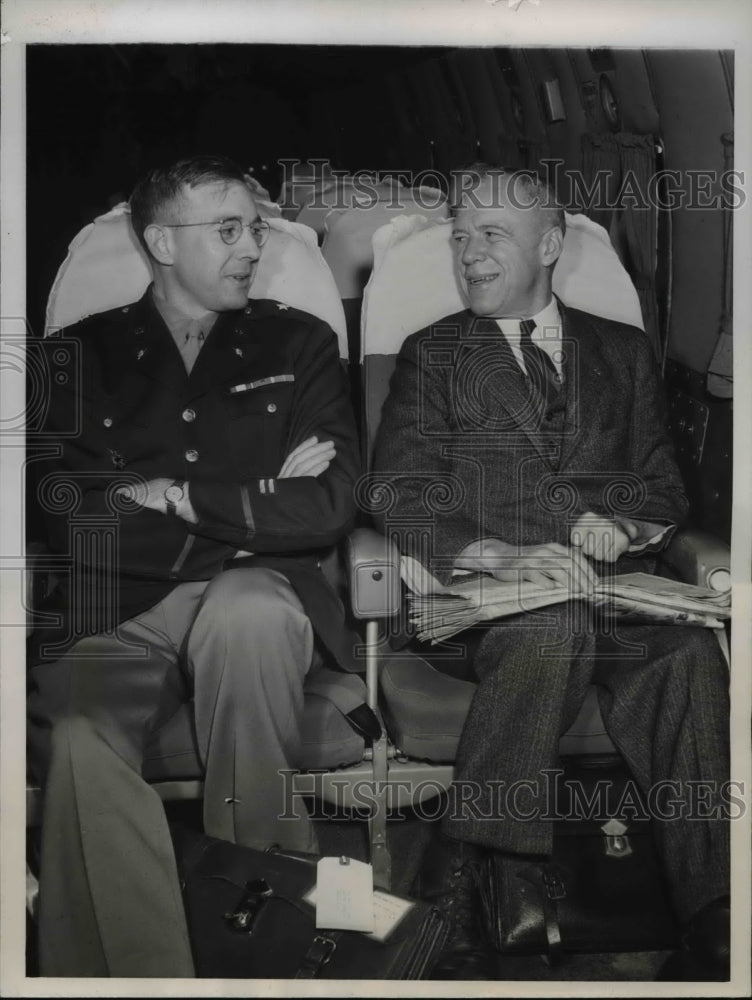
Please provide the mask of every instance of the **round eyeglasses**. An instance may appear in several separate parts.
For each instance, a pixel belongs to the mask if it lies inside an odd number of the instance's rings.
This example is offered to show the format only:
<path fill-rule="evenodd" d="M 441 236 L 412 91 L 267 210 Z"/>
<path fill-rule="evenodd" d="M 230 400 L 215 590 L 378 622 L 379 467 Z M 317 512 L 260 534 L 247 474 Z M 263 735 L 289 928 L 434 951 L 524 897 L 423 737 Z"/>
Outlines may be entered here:
<path fill-rule="evenodd" d="M 236 244 L 239 240 L 244 228 L 248 228 L 254 241 L 259 248 L 265 244 L 270 232 L 270 224 L 263 220 L 257 220 L 249 224 L 244 224 L 239 218 L 233 218 L 208 222 L 196 222 L 180 224 L 170 224 L 160 223 L 165 228 L 185 228 L 197 226 L 216 226 L 218 234 L 224 243 L 228 245 Z"/>

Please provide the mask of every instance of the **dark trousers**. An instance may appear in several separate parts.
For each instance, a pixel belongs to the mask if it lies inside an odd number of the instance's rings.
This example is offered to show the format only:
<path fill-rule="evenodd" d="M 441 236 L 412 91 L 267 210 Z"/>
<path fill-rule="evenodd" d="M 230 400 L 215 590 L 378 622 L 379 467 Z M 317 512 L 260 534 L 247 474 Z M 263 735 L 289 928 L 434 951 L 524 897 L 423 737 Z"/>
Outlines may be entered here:
<path fill-rule="evenodd" d="M 47 976 L 191 977 L 194 970 L 170 833 L 159 795 L 141 778 L 144 749 L 151 733 L 192 693 L 194 700 L 197 741 L 205 771 L 204 826 L 208 834 L 262 849 L 274 843 L 292 849 L 314 851 L 315 839 L 309 818 L 279 819 L 284 807 L 280 769 L 288 769 L 298 754 L 304 679 L 313 657 L 313 631 L 294 592 L 282 574 L 266 569 L 237 568 L 222 573 L 212 581 L 181 584 L 153 609 L 120 626 L 117 636 L 94 636 L 81 640 L 59 661 L 34 668 L 29 706 L 29 750 L 31 767 L 45 786 L 39 901 L 40 972 Z"/>
<path fill-rule="evenodd" d="M 598 685 L 600 705 L 607 730 L 649 802 L 659 802 L 654 827 L 678 917 L 685 920 L 707 902 L 729 892 L 729 826 L 725 798 L 729 776 L 729 725 L 728 670 L 714 633 L 709 629 L 675 626 L 621 626 L 614 635 L 595 631 L 574 618 L 578 605 L 566 605 L 506 620 L 488 629 L 475 653 L 474 666 L 479 682 L 458 750 L 453 804 L 444 829 L 452 837 L 515 853 L 550 854 L 554 827 L 541 807 L 543 790 L 550 788 L 552 773 L 559 769 L 558 742 L 577 716 L 589 683 Z M 515 806 L 501 813 L 499 803 Z"/>

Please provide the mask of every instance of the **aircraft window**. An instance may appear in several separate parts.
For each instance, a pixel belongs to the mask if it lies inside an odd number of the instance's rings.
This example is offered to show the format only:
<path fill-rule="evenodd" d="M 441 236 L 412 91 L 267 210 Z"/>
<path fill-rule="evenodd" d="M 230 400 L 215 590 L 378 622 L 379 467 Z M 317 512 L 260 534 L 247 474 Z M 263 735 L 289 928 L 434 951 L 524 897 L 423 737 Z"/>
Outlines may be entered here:
<path fill-rule="evenodd" d="M 619 105 L 613 88 L 608 78 L 605 74 L 601 74 L 599 81 L 599 95 L 602 108 L 606 118 L 610 126 L 613 131 L 618 131 L 621 123 L 621 119 Z"/>

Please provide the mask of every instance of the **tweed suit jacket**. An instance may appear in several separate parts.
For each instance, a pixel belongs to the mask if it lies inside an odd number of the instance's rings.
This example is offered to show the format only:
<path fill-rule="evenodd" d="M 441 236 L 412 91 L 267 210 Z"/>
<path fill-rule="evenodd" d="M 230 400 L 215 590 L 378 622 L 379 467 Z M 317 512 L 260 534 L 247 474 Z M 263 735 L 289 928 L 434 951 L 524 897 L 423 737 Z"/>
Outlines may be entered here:
<path fill-rule="evenodd" d="M 668 526 L 678 524 L 686 515 L 687 501 L 666 428 L 662 386 L 648 341 L 640 330 L 560 305 L 563 343 L 564 418 L 547 420 L 546 407 L 532 402 L 524 376 L 497 324 L 463 310 L 407 338 L 400 352 L 383 413 L 375 453 L 375 470 L 392 488 L 393 504 L 377 516 L 382 529 L 394 535 L 403 550 L 419 556 L 444 582 L 450 578 L 455 558 L 470 543 L 482 537 L 495 537 L 516 545 L 557 542 L 568 545 L 571 526 L 584 511 L 629 517 Z"/>
<path fill-rule="evenodd" d="M 189 375 L 174 341 L 147 292 L 139 302 L 88 318 L 42 344 L 50 359 L 65 342 L 73 343 L 74 371 L 63 383 L 52 379 L 41 439 L 55 443 L 32 462 L 33 482 L 44 516 L 48 544 L 63 562 L 62 579 L 42 610 L 57 616 L 58 622 L 34 632 L 32 659 L 41 645 L 54 645 L 50 658 L 81 635 L 106 630 L 156 604 L 179 582 L 212 578 L 242 549 L 269 558 L 284 572 L 285 561 L 307 560 L 315 570 L 317 555 L 347 532 L 353 516 L 352 488 L 359 471 L 358 448 L 346 377 L 340 364 L 336 337 L 326 323 L 306 313 L 269 300 L 252 300 L 244 310 L 220 314 Z M 113 492 L 120 484 L 157 477 L 188 480 L 197 524 L 122 502 Z M 321 477 L 276 478 L 287 453 L 313 434 L 334 441 L 337 457 Z"/>
<path fill-rule="evenodd" d="M 686 511 L 686 500 L 665 425 L 662 389 L 648 341 L 637 329 L 561 305 L 564 388 L 556 407 L 532 393 L 498 325 L 463 311 L 407 338 L 399 355 L 377 442 L 374 465 L 392 504 L 378 515 L 381 528 L 447 582 L 458 554 L 476 539 L 494 537 L 516 545 L 568 543 L 572 525 L 583 512 L 621 515 L 668 526 L 678 523 Z M 558 740 L 574 719 L 596 664 L 596 633 L 578 622 L 577 601 L 506 618 L 484 629 L 472 657 L 479 684 L 464 726 L 456 758 L 455 785 L 478 791 L 469 812 L 450 810 L 444 822 L 450 836 L 502 850 L 545 854 L 551 851 L 553 827 L 549 818 L 501 822 L 493 790 L 497 781 L 510 788 L 536 780 L 558 765 Z M 649 644 L 648 658 L 659 656 L 671 630 L 656 628 L 639 633 Z M 652 569 L 643 557 L 623 556 L 613 569 Z M 624 746 L 623 733 L 611 733 Z"/>

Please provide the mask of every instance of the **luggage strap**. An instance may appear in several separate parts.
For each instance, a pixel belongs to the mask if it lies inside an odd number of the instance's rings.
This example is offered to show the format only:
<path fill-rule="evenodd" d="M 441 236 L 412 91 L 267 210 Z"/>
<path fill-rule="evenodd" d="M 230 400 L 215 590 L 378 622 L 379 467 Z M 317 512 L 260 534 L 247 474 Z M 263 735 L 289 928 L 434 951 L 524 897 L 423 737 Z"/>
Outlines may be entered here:
<path fill-rule="evenodd" d="M 311 943 L 296 973 L 295 978 L 304 978 L 309 979 L 316 978 L 322 970 L 330 961 L 336 949 L 341 932 L 333 931 L 323 934 L 317 934 Z"/>
<path fill-rule="evenodd" d="M 564 874 L 555 863 L 531 864 L 519 874 L 536 888 L 540 900 L 542 928 L 546 939 L 546 952 L 543 957 L 549 965 L 554 965 L 561 959 L 563 952 L 563 944 L 557 903 L 567 896 Z"/>
<path fill-rule="evenodd" d="M 551 965 L 560 960 L 563 950 L 563 945 L 557 909 L 557 901 L 566 897 L 566 891 L 563 881 L 558 872 L 552 867 L 544 866 L 542 873 L 543 889 L 543 917 L 548 950 L 546 954 Z"/>

